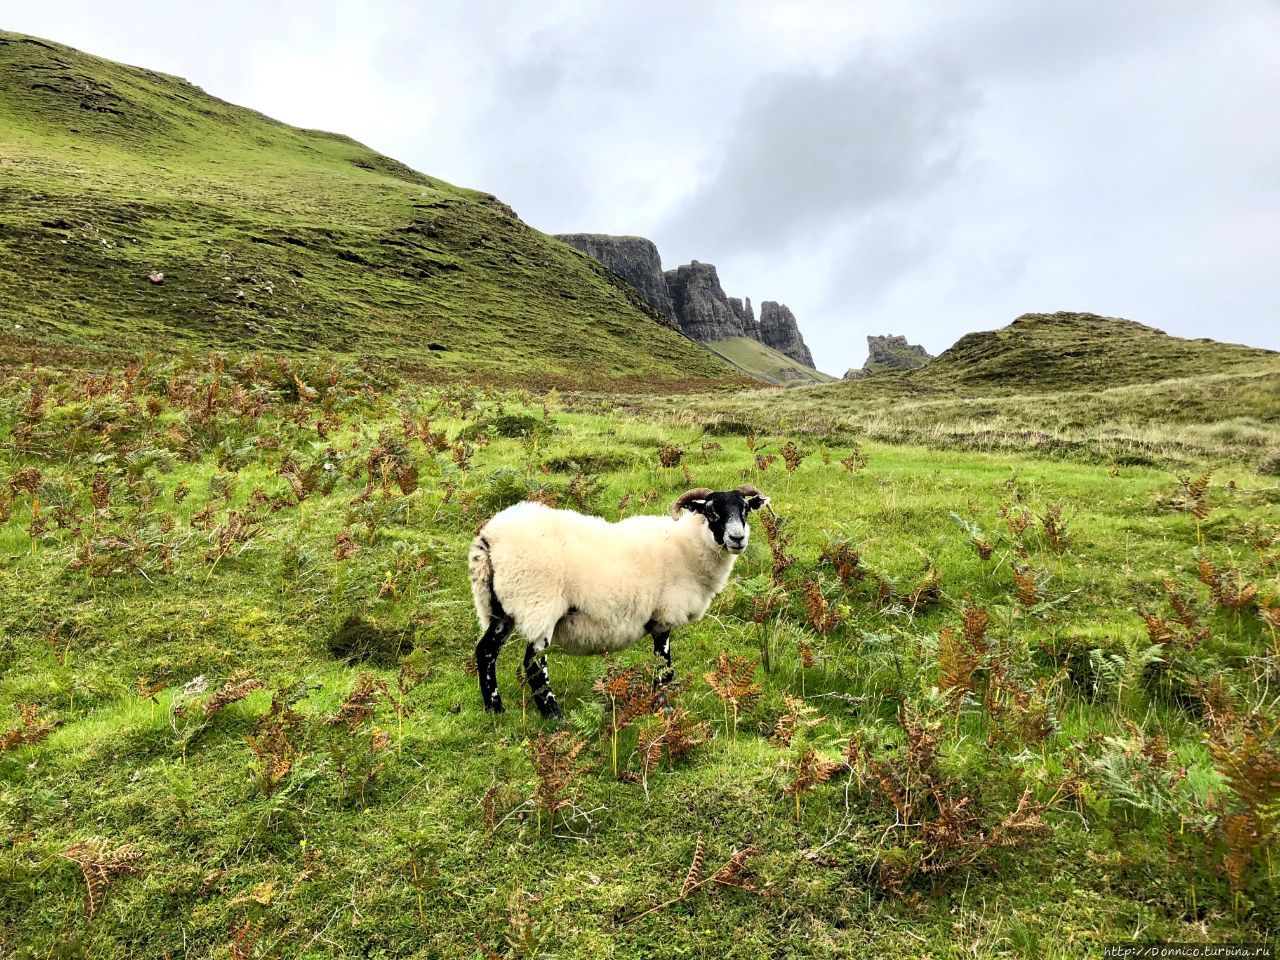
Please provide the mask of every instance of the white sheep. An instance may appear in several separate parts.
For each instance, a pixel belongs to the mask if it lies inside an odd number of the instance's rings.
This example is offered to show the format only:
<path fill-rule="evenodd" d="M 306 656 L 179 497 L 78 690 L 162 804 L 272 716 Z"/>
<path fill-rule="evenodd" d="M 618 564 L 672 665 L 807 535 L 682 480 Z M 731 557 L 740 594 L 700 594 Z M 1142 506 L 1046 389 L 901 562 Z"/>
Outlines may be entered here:
<path fill-rule="evenodd" d="M 482 634 L 475 653 L 485 710 L 503 711 L 495 673 L 499 650 L 514 628 L 527 639 L 523 668 L 535 703 L 544 717 L 561 716 L 547 677 L 545 649 L 551 645 L 577 656 L 623 650 L 648 634 L 667 666 L 658 683 L 671 680 L 670 630 L 702 618 L 749 541 L 748 513 L 770 502 L 755 488 L 745 484 L 734 491 L 714 492 L 703 487 L 685 492 L 673 503 L 669 516 L 634 516 L 615 522 L 526 501 L 499 512 L 480 529 L 469 554 L 471 587 Z"/>

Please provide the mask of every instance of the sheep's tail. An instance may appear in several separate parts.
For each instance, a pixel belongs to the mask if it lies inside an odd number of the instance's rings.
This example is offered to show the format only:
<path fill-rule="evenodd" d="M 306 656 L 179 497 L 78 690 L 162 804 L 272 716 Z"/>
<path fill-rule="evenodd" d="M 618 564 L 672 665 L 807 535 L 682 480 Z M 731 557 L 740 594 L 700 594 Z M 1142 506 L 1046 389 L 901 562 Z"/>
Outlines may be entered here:
<path fill-rule="evenodd" d="M 469 555 L 469 571 L 473 600 L 482 633 L 487 631 L 490 621 L 496 613 L 500 616 L 504 613 L 493 589 L 493 569 L 490 554 L 490 544 L 482 534 L 473 540 Z"/>

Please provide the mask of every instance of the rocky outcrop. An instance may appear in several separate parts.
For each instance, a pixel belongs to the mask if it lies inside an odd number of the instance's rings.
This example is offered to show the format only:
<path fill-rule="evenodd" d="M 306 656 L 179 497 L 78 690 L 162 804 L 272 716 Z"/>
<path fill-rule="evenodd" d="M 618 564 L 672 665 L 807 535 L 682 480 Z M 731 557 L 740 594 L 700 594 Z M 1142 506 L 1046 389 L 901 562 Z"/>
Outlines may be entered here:
<path fill-rule="evenodd" d="M 558 239 L 593 257 L 636 290 L 647 304 L 659 313 L 669 318 L 689 337 L 700 342 L 712 342 L 744 337 L 763 343 L 801 364 L 814 368 L 812 356 L 801 335 L 794 314 L 784 305 L 769 301 L 762 304 L 758 323 L 750 298 L 727 297 L 723 289 L 715 266 L 697 261 L 663 272 L 660 257 L 654 244 L 645 238 L 584 233 L 556 235 Z"/>
<path fill-rule="evenodd" d="M 746 335 L 756 340 L 760 340 L 760 327 L 756 321 L 750 297 L 744 298 L 730 297 L 728 301 L 731 308 L 737 318 L 741 321 Z"/>
<path fill-rule="evenodd" d="M 654 244 L 647 239 L 640 237 L 579 233 L 556 235 L 558 239 L 590 255 L 629 283 L 653 309 L 673 320 L 677 319 L 662 268 L 660 256 Z"/>
<path fill-rule="evenodd" d="M 867 336 L 868 358 L 862 369 L 850 369 L 843 377 L 847 380 L 858 379 L 884 371 L 904 371 L 921 367 L 934 358 L 922 346 L 909 344 L 903 335 L 887 335 L 885 336 Z"/>
<path fill-rule="evenodd" d="M 747 335 L 745 323 L 734 311 L 721 286 L 715 266 L 695 261 L 666 272 L 665 276 L 675 313 L 684 332 L 692 339 L 705 342 L 724 340 Z"/>
<path fill-rule="evenodd" d="M 810 368 L 814 367 L 812 355 L 804 341 L 793 313 L 786 305 L 771 301 L 766 301 L 761 304 L 759 328 L 761 342 L 794 360 Z"/>

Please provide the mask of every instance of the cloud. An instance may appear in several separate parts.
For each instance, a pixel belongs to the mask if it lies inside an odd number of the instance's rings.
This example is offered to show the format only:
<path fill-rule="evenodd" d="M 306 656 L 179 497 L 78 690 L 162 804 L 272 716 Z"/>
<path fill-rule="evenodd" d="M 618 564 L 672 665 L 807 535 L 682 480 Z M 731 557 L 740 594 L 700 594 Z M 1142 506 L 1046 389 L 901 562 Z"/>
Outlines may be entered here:
<path fill-rule="evenodd" d="M 994 328 L 1027 311 L 1078 309 L 1130 317 L 1182 336 L 1210 336 L 1280 349 L 1280 276 L 1273 263 L 1280 241 L 1280 59 L 1273 54 L 1280 4 L 1259 0 L 1213 5 L 1181 0 L 1085 0 L 1072 4 L 871 0 L 704 0 L 504 2 L 500 0 L 226 0 L 212 19 L 203 7 L 156 0 L 49 0 L 15 7 L 7 25 L 119 60 L 185 76 L 211 92 L 289 122 L 343 132 L 435 176 L 496 193 L 539 230 L 638 233 L 656 240 L 668 267 L 694 258 L 717 264 L 726 291 L 790 304 L 821 367 L 837 373 L 862 361 L 866 334 L 901 333 L 937 352 L 970 330 Z"/>
<path fill-rule="evenodd" d="M 830 73 L 789 73 L 763 77 L 748 89 L 741 108 L 707 165 L 708 172 L 672 219 L 660 228 L 660 235 L 672 238 L 677 246 L 744 253 L 774 250 L 820 241 L 826 233 L 867 218 L 886 207 L 925 195 L 956 173 L 964 152 L 964 124 L 977 99 L 963 79 L 940 69 L 928 71 L 887 63 L 871 55 L 860 55 Z"/>

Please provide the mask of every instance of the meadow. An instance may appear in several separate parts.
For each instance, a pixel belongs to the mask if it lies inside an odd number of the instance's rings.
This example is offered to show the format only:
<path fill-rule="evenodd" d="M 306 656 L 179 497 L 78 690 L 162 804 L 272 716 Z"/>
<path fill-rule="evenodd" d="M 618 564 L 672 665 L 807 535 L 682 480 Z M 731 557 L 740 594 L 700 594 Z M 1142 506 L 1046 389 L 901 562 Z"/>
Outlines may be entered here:
<path fill-rule="evenodd" d="M 1104 942 L 1273 940 L 1278 917 L 1280 484 L 1225 440 L 1130 449 L 1016 446 L 969 449 L 923 431 L 886 441 L 845 410 L 791 412 L 805 391 L 672 401 L 415 383 L 347 359 L 190 354 L 93 372 L 9 367 L 0 382 L 0 617 L 0 955 L 22 957 L 261 957 L 1096 956 Z M 465 553 L 476 528 L 497 509 L 528 497 L 609 517 L 664 510 L 687 487 L 733 488 L 748 481 L 772 496 L 772 509 L 752 521 L 752 545 L 706 620 L 672 635 L 678 686 L 665 710 L 651 696 L 652 654 L 641 646 L 609 660 L 552 656 L 551 673 L 567 720 L 548 726 L 520 693 L 517 643 L 499 661 L 508 713 L 486 716 L 477 691 Z"/>

